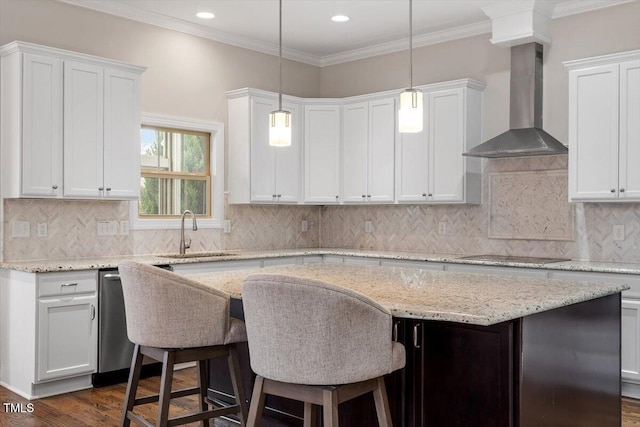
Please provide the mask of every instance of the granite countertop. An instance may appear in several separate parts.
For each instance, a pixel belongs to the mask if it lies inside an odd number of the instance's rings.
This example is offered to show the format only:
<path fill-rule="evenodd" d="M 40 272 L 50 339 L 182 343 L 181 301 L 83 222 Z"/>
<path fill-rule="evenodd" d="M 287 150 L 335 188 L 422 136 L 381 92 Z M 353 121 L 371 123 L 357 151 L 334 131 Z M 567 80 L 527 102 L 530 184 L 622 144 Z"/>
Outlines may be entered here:
<path fill-rule="evenodd" d="M 198 274 L 189 277 L 203 284 L 222 290 L 240 299 L 243 279 L 252 274 L 281 274 L 324 281 L 348 288 L 366 295 L 390 310 L 393 315 L 398 317 L 457 322 L 486 326 L 556 308 L 620 292 L 629 286 L 551 279 L 538 279 L 508 276 L 432 271 L 408 268 L 331 264 L 309 264 Z"/>
<path fill-rule="evenodd" d="M 587 261 L 567 261 L 551 263 L 525 263 L 514 261 L 495 261 L 462 259 L 470 254 L 438 254 L 428 253 L 349 249 L 337 248 L 312 248 L 308 249 L 280 249 L 256 251 L 234 250 L 225 250 L 217 251 L 228 255 L 220 256 L 216 255 L 188 258 L 170 258 L 159 255 L 137 255 L 68 259 L 33 260 L 1 262 L 0 268 L 10 269 L 32 273 L 99 269 L 106 268 L 116 268 L 120 261 L 130 260 L 153 265 L 167 264 L 171 265 L 205 262 L 214 262 L 298 256 L 326 255 L 347 256 L 370 258 L 381 258 L 391 260 L 399 260 L 433 262 L 542 269 L 627 274 L 640 274 L 640 263 L 591 262 Z"/>

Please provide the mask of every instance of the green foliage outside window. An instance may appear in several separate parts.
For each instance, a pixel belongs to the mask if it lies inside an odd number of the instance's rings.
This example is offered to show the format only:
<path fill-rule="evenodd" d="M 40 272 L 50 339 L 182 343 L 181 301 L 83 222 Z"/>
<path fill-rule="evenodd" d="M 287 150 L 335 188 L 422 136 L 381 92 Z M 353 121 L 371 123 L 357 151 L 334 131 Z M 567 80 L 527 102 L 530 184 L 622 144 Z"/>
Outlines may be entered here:
<path fill-rule="evenodd" d="M 202 133 L 159 128 L 151 128 L 143 127 L 141 134 L 141 166 L 142 172 L 139 205 L 139 216 L 163 216 L 180 215 L 186 208 L 199 215 L 208 216 L 210 212 L 210 178 L 209 167 L 210 135 Z"/>

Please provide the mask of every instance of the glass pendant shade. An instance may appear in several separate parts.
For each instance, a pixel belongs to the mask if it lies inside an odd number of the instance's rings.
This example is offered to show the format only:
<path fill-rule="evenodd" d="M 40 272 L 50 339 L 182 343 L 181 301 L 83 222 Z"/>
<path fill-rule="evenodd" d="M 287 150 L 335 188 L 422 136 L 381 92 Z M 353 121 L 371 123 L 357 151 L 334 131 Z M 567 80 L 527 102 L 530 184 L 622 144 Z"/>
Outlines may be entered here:
<path fill-rule="evenodd" d="M 290 146 L 292 137 L 291 114 L 289 111 L 281 110 L 276 110 L 269 114 L 269 146 L 283 147 Z"/>
<path fill-rule="evenodd" d="M 423 95 L 421 91 L 417 89 L 408 89 L 400 94 L 399 125 L 398 123 L 400 133 L 417 133 L 423 131 Z"/>

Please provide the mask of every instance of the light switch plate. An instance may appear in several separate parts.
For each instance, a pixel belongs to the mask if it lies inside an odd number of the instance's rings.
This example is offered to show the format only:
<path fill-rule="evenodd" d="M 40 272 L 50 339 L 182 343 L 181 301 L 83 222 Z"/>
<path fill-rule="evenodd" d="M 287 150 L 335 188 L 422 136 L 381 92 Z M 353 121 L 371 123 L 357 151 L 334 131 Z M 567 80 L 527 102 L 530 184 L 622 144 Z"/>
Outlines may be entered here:
<path fill-rule="evenodd" d="M 123 221 L 120 221 L 120 235 L 129 235 L 129 221 L 125 220 L 121 220 Z"/>
<path fill-rule="evenodd" d="M 37 226 L 37 236 L 43 238 L 47 237 L 48 235 L 48 224 L 46 223 L 38 223 Z"/>
<path fill-rule="evenodd" d="M 365 221 L 365 233 L 372 233 L 373 229 L 372 221 Z"/>
<path fill-rule="evenodd" d="M 308 231 L 308 221 L 306 220 L 302 220 L 301 225 L 301 232 L 305 233 L 306 232 Z"/>
<path fill-rule="evenodd" d="M 224 220 L 223 223 L 224 229 L 224 233 L 228 234 L 231 233 L 231 221 L 229 220 Z"/>

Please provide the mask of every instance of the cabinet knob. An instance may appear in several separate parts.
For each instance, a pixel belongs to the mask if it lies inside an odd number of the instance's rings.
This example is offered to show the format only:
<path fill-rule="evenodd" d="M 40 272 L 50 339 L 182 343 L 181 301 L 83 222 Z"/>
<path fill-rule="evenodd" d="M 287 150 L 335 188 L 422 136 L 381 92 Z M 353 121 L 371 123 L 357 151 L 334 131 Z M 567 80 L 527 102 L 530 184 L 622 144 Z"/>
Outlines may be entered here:
<path fill-rule="evenodd" d="M 53 185 L 52 188 L 53 189 L 55 190 L 58 189 L 58 185 Z"/>
<path fill-rule="evenodd" d="M 622 193 L 626 192 L 625 191 L 624 187 L 623 189 L 622 187 L 619 191 Z"/>
<path fill-rule="evenodd" d="M 104 189 L 104 187 L 99 187 L 98 189 L 99 191 L 103 191 Z"/>
<path fill-rule="evenodd" d="M 615 193 L 615 188 L 613 188 L 609 191 L 612 193 Z"/>
<path fill-rule="evenodd" d="M 276 194 L 272 194 L 272 199 L 275 199 L 276 198 Z"/>
<path fill-rule="evenodd" d="M 337 195 L 335 196 L 336 202 L 339 198 L 339 195 Z"/>
<path fill-rule="evenodd" d="M 278 199 L 281 198 L 281 194 L 278 194 L 277 197 Z"/>

